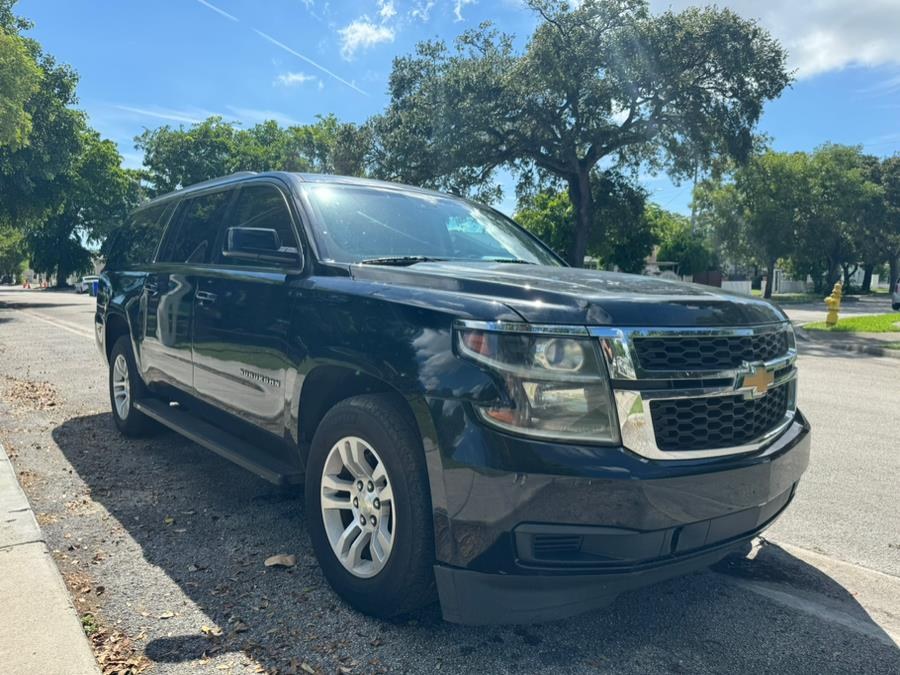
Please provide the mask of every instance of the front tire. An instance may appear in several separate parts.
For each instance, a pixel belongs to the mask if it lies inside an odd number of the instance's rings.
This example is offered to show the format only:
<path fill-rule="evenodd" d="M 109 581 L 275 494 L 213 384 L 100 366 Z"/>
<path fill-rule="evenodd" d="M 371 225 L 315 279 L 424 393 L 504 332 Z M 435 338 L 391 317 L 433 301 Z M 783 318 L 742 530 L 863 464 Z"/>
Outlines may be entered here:
<path fill-rule="evenodd" d="M 315 554 L 330 585 L 344 600 L 361 612 L 381 618 L 390 618 L 405 614 L 433 602 L 435 598 L 433 571 L 434 555 L 433 519 L 421 440 L 411 416 L 401 407 L 402 401 L 388 395 L 362 395 L 340 402 L 326 414 L 315 433 L 307 463 L 305 496 L 308 527 Z"/>
<path fill-rule="evenodd" d="M 156 429 L 156 423 L 134 407 L 135 400 L 146 397 L 146 388 L 136 368 L 129 335 L 123 335 L 117 339 L 110 354 L 109 367 L 109 392 L 113 419 L 120 432 L 129 437 L 139 437 L 148 435 Z"/>

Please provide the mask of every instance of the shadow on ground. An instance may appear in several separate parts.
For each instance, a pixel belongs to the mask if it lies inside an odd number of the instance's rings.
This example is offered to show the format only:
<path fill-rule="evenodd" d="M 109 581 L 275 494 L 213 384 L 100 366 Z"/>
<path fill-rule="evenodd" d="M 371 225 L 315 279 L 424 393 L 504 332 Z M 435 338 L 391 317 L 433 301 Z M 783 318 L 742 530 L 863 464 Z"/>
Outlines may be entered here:
<path fill-rule="evenodd" d="M 541 627 L 461 627 L 442 622 L 435 606 L 397 624 L 379 621 L 352 612 L 328 588 L 311 553 L 299 493 L 278 489 L 171 433 L 136 442 L 118 437 L 108 414 L 72 418 L 54 429 L 53 439 L 91 491 L 91 497 L 111 514 L 101 546 L 114 552 L 93 571 L 106 584 L 107 613 L 129 631 L 146 633 L 145 654 L 155 663 L 154 672 L 176 673 L 194 670 L 203 657 L 241 652 L 269 670 L 285 672 L 305 661 L 320 671 L 391 672 L 602 672 L 900 672 L 900 655 L 896 647 L 845 589 L 814 568 L 773 546 L 752 560 L 730 559 L 719 564 L 716 572 L 701 573 L 623 595 L 610 608 Z M 744 588 L 735 577 L 790 585 L 833 599 L 868 627 L 868 634 L 785 607 Z M 292 569 L 266 568 L 262 561 L 275 553 L 296 553 L 297 565 Z M 222 636 L 202 627 L 205 622 L 222 628 Z M 165 575 L 162 582 L 151 583 L 156 567 Z M 155 620 L 164 610 L 174 611 L 174 618 Z"/>

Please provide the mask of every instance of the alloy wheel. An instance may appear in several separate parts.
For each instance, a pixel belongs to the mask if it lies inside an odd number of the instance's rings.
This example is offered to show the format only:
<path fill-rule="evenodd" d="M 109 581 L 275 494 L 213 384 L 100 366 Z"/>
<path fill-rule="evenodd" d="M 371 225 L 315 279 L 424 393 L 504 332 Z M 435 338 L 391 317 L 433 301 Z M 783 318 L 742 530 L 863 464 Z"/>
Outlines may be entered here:
<path fill-rule="evenodd" d="M 123 354 L 118 354 L 114 362 L 112 383 L 113 389 L 114 401 L 119 418 L 123 420 L 127 418 L 129 412 L 130 400 L 130 381 L 127 360 Z"/>
<path fill-rule="evenodd" d="M 335 555 L 347 571 L 359 578 L 370 578 L 378 574 L 387 563 L 394 545 L 395 531 L 395 509 L 391 483 L 384 463 L 371 445 L 359 437 L 349 436 L 340 439 L 331 449 L 324 464 L 321 480 L 321 511 L 327 537 Z"/>

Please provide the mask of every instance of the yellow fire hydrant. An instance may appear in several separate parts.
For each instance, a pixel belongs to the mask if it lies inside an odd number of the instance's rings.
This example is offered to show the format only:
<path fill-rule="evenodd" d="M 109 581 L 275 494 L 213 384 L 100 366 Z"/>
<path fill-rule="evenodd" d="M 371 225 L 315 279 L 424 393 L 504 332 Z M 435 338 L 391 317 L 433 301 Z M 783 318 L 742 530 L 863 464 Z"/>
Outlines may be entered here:
<path fill-rule="evenodd" d="M 837 281 L 834 286 L 831 295 L 825 298 L 824 301 L 828 309 L 828 311 L 825 322 L 827 326 L 832 327 L 838 322 L 838 310 L 839 312 L 842 296 L 842 281 Z"/>

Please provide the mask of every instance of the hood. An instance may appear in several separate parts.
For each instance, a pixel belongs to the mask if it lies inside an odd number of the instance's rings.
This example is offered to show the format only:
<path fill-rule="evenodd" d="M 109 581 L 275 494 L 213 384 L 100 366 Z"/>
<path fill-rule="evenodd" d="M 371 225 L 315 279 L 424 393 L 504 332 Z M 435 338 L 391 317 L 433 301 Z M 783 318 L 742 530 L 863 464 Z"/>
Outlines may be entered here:
<path fill-rule="evenodd" d="M 352 265 L 350 271 L 354 279 L 427 290 L 458 293 L 501 302 L 530 323 L 665 327 L 740 326 L 786 321 L 787 317 L 780 309 L 765 301 L 727 293 L 712 287 L 671 281 L 653 277 L 562 267 L 515 264 L 449 262 L 427 262 L 404 267 L 369 265 Z"/>

